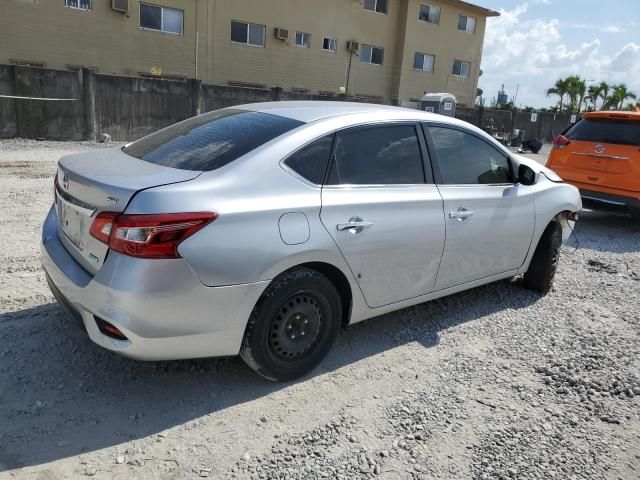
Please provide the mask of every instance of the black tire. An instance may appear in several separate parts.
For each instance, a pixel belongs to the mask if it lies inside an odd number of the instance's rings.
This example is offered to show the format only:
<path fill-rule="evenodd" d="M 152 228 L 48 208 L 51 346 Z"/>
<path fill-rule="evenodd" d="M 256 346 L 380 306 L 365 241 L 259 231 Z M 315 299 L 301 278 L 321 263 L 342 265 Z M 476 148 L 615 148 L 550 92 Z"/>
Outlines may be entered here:
<path fill-rule="evenodd" d="M 313 270 L 305 268 L 298 268 L 283 274 L 274 280 L 264 293 L 251 313 L 240 352 L 241 357 L 249 367 L 265 378 L 274 381 L 288 381 L 302 376 L 315 368 L 327 354 L 334 342 L 340 327 L 342 311 L 340 294 L 330 280 L 323 275 Z"/>
<path fill-rule="evenodd" d="M 541 237 L 532 259 L 528 270 L 524 276 L 524 286 L 529 289 L 545 294 L 551 289 L 558 264 L 562 242 L 562 226 L 557 222 L 553 221 L 547 227 Z"/>

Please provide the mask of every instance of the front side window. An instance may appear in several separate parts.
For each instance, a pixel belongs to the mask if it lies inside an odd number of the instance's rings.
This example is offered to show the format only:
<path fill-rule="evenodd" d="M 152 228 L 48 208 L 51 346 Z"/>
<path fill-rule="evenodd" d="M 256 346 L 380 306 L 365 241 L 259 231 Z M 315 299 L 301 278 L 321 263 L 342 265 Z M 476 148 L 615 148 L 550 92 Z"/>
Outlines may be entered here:
<path fill-rule="evenodd" d="M 472 134 L 460 130 L 444 127 L 429 126 L 429 130 L 437 153 L 438 163 L 443 184 L 499 184 L 512 183 L 509 164 L 507 156 L 496 148 Z"/>
<path fill-rule="evenodd" d="M 459 15 L 458 28 L 460 31 L 464 31 L 470 33 L 475 33 L 476 19 L 475 17 L 471 17 L 462 15 Z"/>
<path fill-rule="evenodd" d="M 416 53 L 414 57 L 414 69 L 422 70 L 428 72 L 434 72 L 434 67 L 435 58 L 433 55 L 421 53 Z"/>
<path fill-rule="evenodd" d="M 181 10 L 158 6 L 148 4 L 140 3 L 140 27 L 142 28 L 178 34 L 183 34 L 183 18 L 184 12 Z"/>
<path fill-rule="evenodd" d="M 317 185 L 321 185 L 323 179 L 333 144 L 333 135 L 328 135 L 309 144 L 293 154 L 285 161 L 285 165 L 310 182 Z"/>
<path fill-rule="evenodd" d="M 366 45 L 362 45 L 360 57 L 362 62 L 372 64 L 383 65 L 384 49 L 382 48 L 369 45 L 364 44 Z"/>
<path fill-rule="evenodd" d="M 91 0 L 65 0 L 65 4 L 67 7 L 85 10 L 91 10 L 92 5 L 91 4 Z"/>
<path fill-rule="evenodd" d="M 247 45 L 265 47 L 265 39 L 266 27 L 263 25 L 237 21 L 231 21 L 231 41 L 233 42 L 247 44 Z"/>
<path fill-rule="evenodd" d="M 440 23 L 440 8 L 430 5 L 424 4 L 420 4 L 419 19 L 426 22 L 438 24 Z"/>
<path fill-rule="evenodd" d="M 334 38 L 328 37 L 324 37 L 323 40 L 323 50 L 331 51 L 332 52 L 336 52 L 337 50 L 337 40 Z"/>
<path fill-rule="evenodd" d="M 462 61 L 458 60 L 454 60 L 454 62 L 452 70 L 452 74 L 458 76 L 468 78 L 470 73 L 470 62 Z"/>
<path fill-rule="evenodd" d="M 123 148 L 123 152 L 136 158 L 152 163 L 173 168 L 196 171 L 211 171 L 226 165 L 275 138 L 303 124 L 302 122 L 288 118 L 265 113 L 231 109 L 225 109 L 207 113 L 178 123 L 147 136 Z"/>
<path fill-rule="evenodd" d="M 375 12 L 379 13 L 388 14 L 388 0 L 364 0 L 364 9 Z"/>
<path fill-rule="evenodd" d="M 308 33 L 300 32 L 296 32 L 296 34 L 295 45 L 299 47 L 309 48 L 310 46 L 310 34 Z"/>
<path fill-rule="evenodd" d="M 334 161 L 328 184 L 367 185 L 412 184 L 420 184 L 425 182 L 423 164 L 418 140 L 414 125 L 390 125 L 364 128 L 337 134 Z"/>

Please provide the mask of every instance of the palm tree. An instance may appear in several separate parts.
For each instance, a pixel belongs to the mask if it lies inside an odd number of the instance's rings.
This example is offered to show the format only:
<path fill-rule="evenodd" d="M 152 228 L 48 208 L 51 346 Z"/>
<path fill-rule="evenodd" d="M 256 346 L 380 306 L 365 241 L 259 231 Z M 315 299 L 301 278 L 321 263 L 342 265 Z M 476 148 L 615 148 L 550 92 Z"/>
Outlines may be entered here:
<path fill-rule="evenodd" d="M 600 110 L 604 110 L 607 103 L 609 99 L 609 93 L 610 87 L 606 82 L 602 81 L 599 85 L 599 87 L 601 91 L 602 104 L 601 105 Z"/>
<path fill-rule="evenodd" d="M 635 105 L 632 101 L 625 106 L 624 110 L 628 111 L 639 112 L 640 112 L 640 102 L 636 102 Z"/>
<path fill-rule="evenodd" d="M 577 114 L 580 114 L 586 93 L 587 88 L 585 80 L 580 78 L 581 77 L 577 77 L 577 81 L 575 86 L 579 97 L 579 101 L 577 107 L 578 107 Z"/>
<path fill-rule="evenodd" d="M 586 85 L 584 80 L 580 76 L 576 75 L 571 75 L 565 79 L 567 86 L 567 93 L 569 97 L 570 101 L 570 109 L 571 113 L 580 113 L 581 105 L 586 92 Z"/>
<path fill-rule="evenodd" d="M 592 85 L 588 87 L 587 92 L 585 99 L 587 102 L 591 103 L 592 110 L 596 110 L 597 105 L 597 101 L 602 95 L 603 91 L 602 86 L 603 81 L 600 85 Z"/>
<path fill-rule="evenodd" d="M 611 96 L 611 106 L 620 110 L 621 110 L 625 101 L 629 99 L 636 99 L 636 95 L 630 91 L 624 83 L 622 83 L 613 87 L 613 92 Z"/>
<path fill-rule="evenodd" d="M 552 95 L 556 95 L 560 97 L 559 104 L 559 108 L 560 112 L 563 110 L 564 97 L 567 93 L 568 85 L 567 79 L 559 79 L 555 82 L 554 87 L 550 88 L 546 92 L 546 96 L 548 97 Z"/>

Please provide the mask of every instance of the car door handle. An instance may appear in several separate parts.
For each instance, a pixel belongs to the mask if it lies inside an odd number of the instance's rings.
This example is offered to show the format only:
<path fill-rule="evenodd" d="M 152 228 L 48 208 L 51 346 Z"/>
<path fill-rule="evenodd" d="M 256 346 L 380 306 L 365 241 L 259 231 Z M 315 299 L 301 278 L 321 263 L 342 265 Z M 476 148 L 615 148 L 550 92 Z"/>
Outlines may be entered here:
<path fill-rule="evenodd" d="M 359 233 L 365 229 L 369 228 L 374 224 L 371 222 L 365 221 L 358 217 L 350 218 L 349 221 L 344 223 L 340 223 L 336 225 L 337 231 L 349 231 L 352 233 Z"/>
<path fill-rule="evenodd" d="M 456 219 L 461 222 L 474 215 L 474 212 L 465 208 L 466 207 L 460 207 L 457 211 L 453 211 L 449 212 L 449 218 L 454 219 Z"/>

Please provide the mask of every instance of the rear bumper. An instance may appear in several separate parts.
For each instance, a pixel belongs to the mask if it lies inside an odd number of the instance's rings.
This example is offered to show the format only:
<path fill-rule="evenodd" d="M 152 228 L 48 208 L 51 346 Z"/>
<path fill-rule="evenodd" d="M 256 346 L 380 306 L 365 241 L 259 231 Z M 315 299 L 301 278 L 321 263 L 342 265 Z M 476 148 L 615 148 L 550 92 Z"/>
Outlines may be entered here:
<path fill-rule="evenodd" d="M 617 207 L 628 207 L 640 209 L 640 198 L 630 196 L 608 193 L 581 188 L 580 189 L 581 198 L 586 202 L 591 202 L 599 204 Z"/>
<path fill-rule="evenodd" d="M 142 360 L 165 360 L 236 355 L 239 351 L 247 321 L 253 307 L 269 282 L 264 282 L 222 287 L 206 287 L 199 281 L 182 259 L 160 260 L 137 259 L 112 252 L 98 273 L 94 277 L 85 271 L 66 250 L 58 238 L 56 212 L 51 209 L 44 224 L 41 247 L 41 261 L 54 295 L 65 309 L 82 323 L 92 341 L 105 348 L 126 356 Z M 117 340 L 100 332 L 94 317 L 104 319 L 118 328 L 129 340 Z"/>

